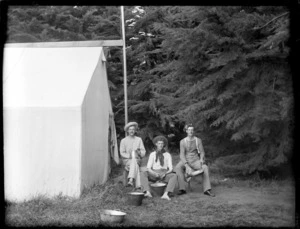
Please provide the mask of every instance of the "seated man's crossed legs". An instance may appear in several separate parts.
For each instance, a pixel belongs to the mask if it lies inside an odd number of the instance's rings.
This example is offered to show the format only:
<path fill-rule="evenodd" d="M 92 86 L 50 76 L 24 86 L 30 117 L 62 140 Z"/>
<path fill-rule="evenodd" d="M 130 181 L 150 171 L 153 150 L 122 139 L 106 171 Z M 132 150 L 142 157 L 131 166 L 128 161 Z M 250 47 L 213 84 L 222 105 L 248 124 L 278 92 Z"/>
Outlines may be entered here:
<path fill-rule="evenodd" d="M 181 161 L 179 161 L 179 163 L 175 166 L 174 171 L 177 175 L 179 188 L 179 195 L 187 193 L 186 192 L 186 178 L 185 174 L 186 170 L 185 164 Z M 194 168 L 194 172 L 198 172 L 193 174 L 195 175 L 189 174 L 192 176 L 199 175 L 199 174 L 203 176 L 203 190 L 204 194 L 212 196 L 214 196 L 214 195 L 210 193 L 211 187 L 211 183 L 210 183 L 208 167 L 208 166 L 204 164 L 203 163 L 202 168 Z"/>

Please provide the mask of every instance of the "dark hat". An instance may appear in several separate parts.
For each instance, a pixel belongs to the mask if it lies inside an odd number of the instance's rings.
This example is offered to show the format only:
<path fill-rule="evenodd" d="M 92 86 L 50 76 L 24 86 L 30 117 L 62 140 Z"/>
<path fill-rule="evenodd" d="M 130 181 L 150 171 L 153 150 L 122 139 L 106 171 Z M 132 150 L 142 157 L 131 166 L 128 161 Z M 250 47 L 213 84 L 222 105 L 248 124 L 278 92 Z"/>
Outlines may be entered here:
<path fill-rule="evenodd" d="M 153 143 L 155 144 L 159 141 L 163 141 L 164 142 L 164 146 L 167 146 L 168 145 L 168 141 L 167 138 L 163 137 L 165 136 L 160 135 L 158 136 L 157 136 L 153 139 Z"/>
<path fill-rule="evenodd" d="M 136 129 L 138 129 L 138 124 L 135 122 L 130 122 L 126 124 L 124 128 L 124 129 L 127 133 L 128 128 L 131 126 L 135 126 Z"/>

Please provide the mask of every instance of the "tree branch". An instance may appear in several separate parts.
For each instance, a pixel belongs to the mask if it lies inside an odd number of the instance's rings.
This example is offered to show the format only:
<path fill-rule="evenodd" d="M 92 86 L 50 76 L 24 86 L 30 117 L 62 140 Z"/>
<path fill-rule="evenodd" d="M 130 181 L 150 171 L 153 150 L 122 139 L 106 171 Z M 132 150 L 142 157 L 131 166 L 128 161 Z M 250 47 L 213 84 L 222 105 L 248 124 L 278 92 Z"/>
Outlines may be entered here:
<path fill-rule="evenodd" d="M 274 21 L 290 13 L 288 12 L 286 12 L 274 18 L 270 21 L 268 22 L 264 25 L 260 27 L 256 28 L 253 29 L 255 30 L 259 30 L 265 27 Z"/>

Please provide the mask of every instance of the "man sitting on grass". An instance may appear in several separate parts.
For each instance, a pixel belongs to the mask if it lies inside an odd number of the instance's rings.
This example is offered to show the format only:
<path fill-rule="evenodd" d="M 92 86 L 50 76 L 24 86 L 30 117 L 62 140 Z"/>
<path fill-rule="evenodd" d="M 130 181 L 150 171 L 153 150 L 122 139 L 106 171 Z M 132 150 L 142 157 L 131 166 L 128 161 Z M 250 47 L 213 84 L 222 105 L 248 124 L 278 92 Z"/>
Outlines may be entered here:
<path fill-rule="evenodd" d="M 151 197 L 149 184 L 148 179 L 153 182 L 160 181 L 167 183 L 167 186 L 163 195 L 161 198 L 163 199 L 170 200 L 170 197 L 174 191 L 176 185 L 177 179 L 177 175 L 172 172 L 173 168 L 171 155 L 165 149 L 168 143 L 167 139 L 163 136 L 158 136 L 153 139 L 153 142 L 156 146 L 156 150 L 150 154 L 148 161 L 147 166 L 148 171 L 144 172 L 147 181 L 144 188 L 146 193 L 145 196 Z"/>
<path fill-rule="evenodd" d="M 203 186 L 204 194 L 210 196 L 214 197 L 215 196 L 211 191 L 211 187 L 207 165 L 203 164 L 204 162 L 204 151 L 201 139 L 194 136 L 194 128 L 192 124 L 187 124 L 184 129 L 188 136 L 180 141 L 180 160 L 174 169 L 178 177 L 179 189 L 179 194 L 186 194 L 185 187 L 185 180 L 189 179 L 189 177 L 197 175 L 202 173 L 203 179 Z M 187 177 L 185 177 L 184 172 L 185 172 Z"/>

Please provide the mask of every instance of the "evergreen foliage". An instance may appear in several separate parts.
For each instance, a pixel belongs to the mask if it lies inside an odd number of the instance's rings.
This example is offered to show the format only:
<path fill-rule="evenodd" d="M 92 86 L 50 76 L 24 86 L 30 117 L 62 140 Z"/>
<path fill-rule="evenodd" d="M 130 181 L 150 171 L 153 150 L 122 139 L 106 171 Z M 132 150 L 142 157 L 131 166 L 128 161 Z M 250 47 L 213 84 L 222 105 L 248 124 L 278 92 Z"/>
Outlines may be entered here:
<path fill-rule="evenodd" d="M 137 43 L 134 51 L 141 53 L 141 47 L 145 47 L 143 54 L 149 64 L 147 73 L 150 73 L 155 80 L 151 85 L 152 98 L 147 100 L 156 106 L 152 108 L 152 115 L 161 121 L 153 128 L 167 134 L 174 123 L 182 128 L 184 122 L 194 122 L 199 135 L 203 140 L 208 157 L 217 158 L 216 164 L 228 172 L 247 174 L 257 171 L 267 171 L 272 168 L 285 164 L 291 156 L 293 117 L 292 79 L 287 59 L 289 51 L 288 43 L 289 33 L 288 11 L 283 7 L 186 7 L 169 6 L 146 8 L 147 16 L 143 17 L 136 25 L 135 30 L 156 35 L 151 39 L 158 42 L 154 44 L 148 41 L 143 43 Z M 143 87 L 143 83 L 138 83 L 135 87 Z M 132 112 L 137 115 L 136 111 L 133 106 Z M 149 103 L 144 103 L 143 107 L 149 106 Z M 140 120 L 144 117 L 142 113 Z"/>
<path fill-rule="evenodd" d="M 172 152 L 179 149 L 179 141 L 186 135 L 182 130 L 185 122 L 192 122 L 196 127 L 197 134 L 203 141 L 207 158 L 216 159 L 215 163 L 226 172 L 230 174 L 250 174 L 257 171 L 268 171 L 288 163 L 291 155 L 293 123 L 293 97 L 291 73 L 287 59 L 289 52 L 289 11 L 284 7 L 217 6 L 213 7 L 201 6 L 147 6 L 141 11 L 131 7 L 125 7 L 128 84 L 128 101 L 129 121 L 134 120 L 140 124 L 140 134 L 149 149 L 152 145 L 152 138 L 160 134 L 169 136 L 169 145 Z M 8 34 L 9 42 L 30 42 L 107 39 L 121 39 L 119 6 L 104 6 L 52 6 L 18 7 L 14 6 L 9 9 Z M 124 103 L 122 57 L 122 49 L 118 47 L 110 47 L 108 54 L 108 73 L 117 130 L 119 137 L 123 138 L 124 114 Z"/>

